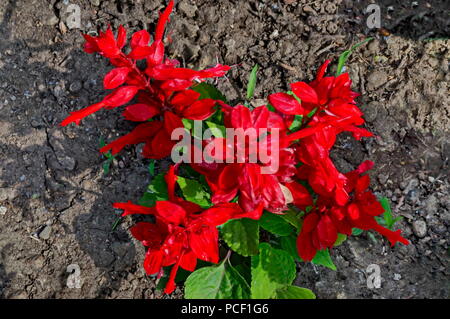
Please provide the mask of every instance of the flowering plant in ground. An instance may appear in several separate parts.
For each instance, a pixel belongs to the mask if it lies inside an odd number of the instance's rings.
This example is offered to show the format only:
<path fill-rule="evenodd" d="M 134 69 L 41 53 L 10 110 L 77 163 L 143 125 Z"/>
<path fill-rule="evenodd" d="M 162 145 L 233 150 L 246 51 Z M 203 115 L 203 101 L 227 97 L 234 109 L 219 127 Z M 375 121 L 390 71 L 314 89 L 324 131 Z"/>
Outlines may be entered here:
<path fill-rule="evenodd" d="M 409 244 L 398 231 L 391 230 L 394 223 L 386 198 L 379 200 L 370 190 L 369 171 L 375 164 L 367 159 L 351 172 L 339 172 L 330 157 L 330 152 L 340 132 L 350 132 L 356 140 L 373 135 L 363 127 L 363 114 L 356 104 L 348 73 L 342 73 L 342 68 L 351 50 L 345 52 L 339 60 L 337 75 L 327 75 L 328 61 L 321 65 L 313 82 L 291 82 L 290 91 L 270 94 L 267 98 L 268 104 L 253 108 L 247 101 L 241 105 L 229 105 L 224 95 L 205 79 L 223 77 L 231 67 L 219 64 L 201 71 L 180 67 L 179 62 L 165 57 L 164 30 L 174 5 L 172 0 L 166 9 L 161 13 L 153 37 L 145 30 L 134 33 L 126 50 L 126 31 L 121 25 L 115 36 L 111 28 L 95 37 L 84 35 L 86 53 L 98 53 L 109 59 L 114 68 L 104 78 L 104 88 L 112 91 L 102 101 L 72 113 L 62 123 L 63 127 L 73 122 L 77 124 L 85 117 L 100 110 L 126 106 L 122 114 L 125 119 L 139 123 L 132 131 L 102 147 L 100 151 L 113 157 L 128 145 L 144 143 L 143 156 L 153 161 L 181 154 L 185 162 L 175 161 L 168 170 L 155 176 L 139 203 L 114 203 L 114 207 L 123 211 L 122 218 L 131 215 L 145 215 L 148 221 L 137 222 L 130 230 L 132 236 L 145 246 L 146 253 L 143 266 L 147 274 L 157 276 L 160 286 L 168 295 L 184 281 L 185 298 L 315 298 L 310 290 L 291 285 L 296 276 L 296 262 L 311 262 L 336 270 L 329 252 L 351 235 L 365 231 L 377 232 L 388 239 L 392 245 L 398 242 Z M 256 67 L 251 73 L 247 90 L 247 100 L 252 98 L 256 80 Z M 228 138 L 229 132 L 252 132 L 254 137 L 245 135 L 243 139 Z M 208 153 L 196 152 L 205 149 Z"/>

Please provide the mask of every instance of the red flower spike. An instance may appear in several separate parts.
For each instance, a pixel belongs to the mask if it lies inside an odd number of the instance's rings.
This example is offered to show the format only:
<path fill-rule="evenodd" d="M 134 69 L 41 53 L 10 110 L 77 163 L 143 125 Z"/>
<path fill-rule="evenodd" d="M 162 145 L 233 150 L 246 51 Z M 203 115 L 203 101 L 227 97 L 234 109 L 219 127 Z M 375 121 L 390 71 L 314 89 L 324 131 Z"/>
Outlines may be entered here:
<path fill-rule="evenodd" d="M 158 21 L 155 32 L 155 41 L 162 40 L 165 29 L 166 24 L 173 9 L 174 4 L 174 0 L 171 0 L 166 8 L 163 13 L 160 13 L 159 21 Z"/>

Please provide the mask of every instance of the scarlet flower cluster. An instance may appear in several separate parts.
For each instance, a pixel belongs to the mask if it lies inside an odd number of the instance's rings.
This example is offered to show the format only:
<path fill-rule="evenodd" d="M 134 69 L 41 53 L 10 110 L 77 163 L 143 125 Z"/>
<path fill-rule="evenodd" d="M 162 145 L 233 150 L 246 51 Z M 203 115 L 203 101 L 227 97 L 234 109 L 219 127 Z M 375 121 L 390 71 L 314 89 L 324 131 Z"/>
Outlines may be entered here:
<path fill-rule="evenodd" d="M 151 35 L 145 30 L 135 32 L 132 36 L 130 44 L 131 51 L 127 54 L 123 52 L 126 44 L 126 29 L 120 25 L 116 38 L 109 27 L 106 32 L 102 32 L 96 37 L 84 35 L 85 40 L 84 51 L 88 53 L 98 53 L 107 58 L 114 67 L 104 78 L 104 88 L 114 90 L 101 101 L 78 111 L 71 113 L 60 125 L 65 126 L 73 122 L 79 124 L 81 119 L 102 109 L 112 109 L 127 104 L 136 97 L 137 103 L 127 106 L 122 114 L 125 119 L 136 122 L 142 122 L 133 131 L 105 146 L 100 150 L 104 152 L 111 151 L 113 155 L 117 153 L 127 145 L 145 143 L 143 154 L 146 158 L 160 159 L 169 155 L 176 141 L 171 140 L 171 132 L 176 128 L 183 127 L 182 119 L 203 120 L 211 116 L 215 111 L 216 100 L 210 99 L 199 99 L 200 94 L 190 88 L 195 84 L 205 79 L 223 76 L 231 67 L 219 64 L 212 68 L 199 71 L 180 67 L 177 60 L 167 59 L 164 55 L 165 49 L 163 41 L 164 30 L 174 4 L 172 0 L 160 16 L 151 45 Z M 137 62 L 144 59 L 147 65 L 144 69 L 139 67 Z"/>
<path fill-rule="evenodd" d="M 114 203 L 115 208 L 124 210 L 123 216 L 136 214 L 143 215 L 151 215 L 155 217 L 155 223 L 139 222 L 130 229 L 132 236 L 142 242 L 144 246 L 148 248 L 144 262 L 144 268 L 147 274 L 156 274 L 160 277 L 164 274 L 163 267 L 173 265 L 165 290 L 166 294 L 172 293 L 175 288 L 175 278 L 179 267 L 189 271 L 195 270 L 198 259 L 214 263 L 219 262 L 219 234 L 216 227 L 231 219 L 246 218 L 259 219 L 262 213 L 262 206 L 251 212 L 244 212 L 237 203 L 222 203 L 205 210 L 196 204 L 182 199 L 175 194 L 175 189 L 177 177 L 175 165 L 171 167 L 165 177 L 168 192 L 169 200 L 165 201 L 157 201 L 154 207 L 148 207 L 127 203 Z"/>
<path fill-rule="evenodd" d="M 297 238 L 298 255 L 305 261 L 311 261 L 318 251 L 333 247 L 339 234 L 351 235 L 353 228 L 375 231 L 386 237 L 393 245 L 397 242 L 408 244 L 398 231 L 392 231 L 379 225 L 375 218 L 385 211 L 369 188 L 370 180 L 366 173 L 374 164 L 369 161 L 363 162 L 356 170 L 346 173 L 339 172 L 330 157 L 330 151 L 335 143 L 337 135 L 343 132 L 351 132 L 356 140 L 373 135 L 361 126 L 364 122 L 363 114 L 354 101 L 358 95 L 351 90 L 351 81 L 347 72 L 337 76 L 325 76 L 329 60 L 319 68 L 316 78 L 311 83 L 301 82 L 291 83 L 291 92 L 268 95 L 269 104 L 252 109 L 243 105 L 231 106 L 222 101 L 206 98 L 201 99 L 194 85 L 208 78 L 222 77 L 231 67 L 219 64 L 214 67 L 200 71 L 179 67 L 178 61 L 166 58 L 163 40 L 164 30 L 173 6 L 171 2 L 160 16 L 153 39 L 146 30 L 134 33 L 129 44 L 130 50 L 125 54 L 126 30 L 121 26 L 116 37 L 110 28 L 96 37 L 84 35 L 86 41 L 84 49 L 87 53 L 98 53 L 109 59 L 115 68 L 104 77 L 104 87 L 113 91 L 100 102 L 73 113 L 62 122 L 63 127 L 73 122 L 79 124 L 81 119 L 102 109 L 110 109 L 125 105 L 134 99 L 138 102 L 126 106 L 122 114 L 125 119 L 140 123 L 130 132 L 102 148 L 101 152 L 117 153 L 127 145 L 145 143 L 143 150 L 144 157 L 155 159 L 167 157 L 176 143 L 171 137 L 173 130 L 184 127 L 183 119 L 206 120 L 219 111 L 225 128 L 257 130 L 259 143 L 268 150 L 274 141 L 274 129 L 279 131 L 278 144 L 278 171 L 264 174 L 261 170 L 270 163 L 252 162 L 248 160 L 249 144 L 240 145 L 244 155 L 239 158 L 224 151 L 218 153 L 221 161 L 217 163 L 203 162 L 189 164 L 193 169 L 204 177 L 211 192 L 212 207 L 205 209 L 176 195 L 177 167 L 172 165 L 165 177 L 168 192 L 168 200 L 156 202 L 155 207 L 145 207 L 129 203 L 115 203 L 113 207 L 124 210 L 123 216 L 138 214 L 154 216 L 154 223 L 139 222 L 129 230 L 147 248 L 144 267 L 148 274 L 163 275 L 163 267 L 172 266 L 165 292 L 170 293 L 175 289 L 175 277 L 179 267 L 189 271 L 195 270 L 198 259 L 215 263 L 219 261 L 219 234 L 217 227 L 233 219 L 243 218 L 260 219 L 263 211 L 283 215 L 290 207 L 303 212 L 303 224 Z M 208 145 L 222 145 L 225 149 L 229 147 L 221 137 L 213 137 L 201 143 Z M 138 66 L 137 60 L 145 60 L 145 68 Z M 259 134 L 264 128 L 269 134 Z"/>

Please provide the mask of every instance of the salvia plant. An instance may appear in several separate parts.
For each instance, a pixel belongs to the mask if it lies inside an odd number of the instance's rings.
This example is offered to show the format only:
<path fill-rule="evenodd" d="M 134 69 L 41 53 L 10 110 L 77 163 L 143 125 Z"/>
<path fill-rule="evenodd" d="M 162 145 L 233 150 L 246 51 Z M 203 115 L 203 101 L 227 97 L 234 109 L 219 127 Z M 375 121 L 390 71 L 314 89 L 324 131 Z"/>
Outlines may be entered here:
<path fill-rule="evenodd" d="M 135 32 L 127 46 L 126 30 L 120 25 L 116 36 L 110 28 L 96 36 L 85 35 L 84 52 L 97 53 L 107 58 L 114 67 L 104 78 L 104 88 L 112 91 L 99 102 L 71 114 L 60 125 L 78 124 L 85 117 L 97 111 L 125 106 L 122 117 L 138 124 L 131 132 L 101 147 L 101 152 L 111 161 L 125 146 L 144 143 L 142 155 L 152 161 L 148 170 L 153 174 L 155 162 L 178 154 L 186 161 L 173 163 L 167 171 L 155 176 L 139 203 L 114 203 L 114 207 L 123 211 L 122 218 L 131 215 L 150 215 L 146 221 L 136 223 L 130 230 L 133 237 L 145 246 L 146 253 L 143 266 L 147 274 L 158 277 L 158 286 L 168 294 L 172 293 L 178 284 L 184 283 L 184 297 L 189 298 L 316 298 L 310 290 L 292 285 L 296 275 L 296 262 L 310 262 L 336 270 L 329 251 L 344 241 L 348 236 L 370 230 L 381 234 L 393 245 L 397 242 L 408 244 L 398 231 L 391 230 L 395 222 L 386 199 L 379 201 L 369 188 L 371 178 L 365 173 L 373 167 L 374 162 L 366 161 L 350 172 L 340 173 L 330 158 L 330 152 L 339 133 L 350 132 L 356 140 L 373 134 L 360 126 L 364 124 L 363 114 L 354 101 L 358 94 L 352 91 L 349 75 L 342 70 L 351 50 L 345 51 L 339 60 L 336 76 L 326 76 L 329 60 L 320 66 L 313 82 L 291 82 L 290 91 L 271 94 L 267 98 L 268 104 L 253 108 L 249 102 L 253 95 L 258 67 L 251 72 L 247 89 L 247 100 L 241 105 L 230 106 L 224 95 L 205 80 L 224 77 L 231 67 L 221 64 L 199 71 L 181 67 L 179 61 L 165 57 L 164 30 L 174 5 L 171 1 L 160 15 L 153 37 L 145 30 Z M 250 138 L 239 141 L 227 137 L 231 130 L 253 130 L 255 139 L 251 143 Z M 254 141 L 267 152 L 265 160 L 252 160 Z M 209 148 L 210 156 L 201 155 L 194 159 L 196 150 Z M 205 137 L 206 129 L 212 133 Z M 107 161 L 105 172 L 110 169 Z M 187 134 L 173 134 L 181 131 Z"/>

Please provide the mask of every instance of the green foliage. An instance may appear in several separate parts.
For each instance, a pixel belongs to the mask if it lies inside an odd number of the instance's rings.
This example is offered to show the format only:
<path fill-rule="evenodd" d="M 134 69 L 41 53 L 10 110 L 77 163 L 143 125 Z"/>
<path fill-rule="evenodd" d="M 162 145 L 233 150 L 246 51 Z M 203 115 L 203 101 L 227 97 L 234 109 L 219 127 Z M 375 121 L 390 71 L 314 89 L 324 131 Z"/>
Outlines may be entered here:
<path fill-rule="evenodd" d="M 296 276 L 296 267 L 294 259 L 286 251 L 272 248 L 268 243 L 261 243 L 259 247 L 260 254 L 252 257 L 252 261 L 251 272 L 252 276 L 251 291 L 251 297 L 255 299 L 267 299 L 271 298 L 286 299 L 308 299 L 315 298 L 314 294 L 309 290 L 291 285 Z"/>
<path fill-rule="evenodd" d="M 197 204 L 203 208 L 208 208 L 211 206 L 210 199 L 210 194 L 203 188 L 202 184 L 195 180 L 188 179 L 180 176 L 178 176 L 177 181 L 178 185 L 179 185 L 183 195 L 185 199 L 189 201 Z"/>
<path fill-rule="evenodd" d="M 348 237 L 344 234 L 338 234 L 338 237 L 334 245 L 334 247 L 341 245 L 347 238 Z"/>
<path fill-rule="evenodd" d="M 303 119 L 303 116 L 301 115 L 296 115 L 295 114 L 294 119 L 289 128 L 289 130 L 293 132 L 297 131 L 301 128 Z"/>
<path fill-rule="evenodd" d="M 297 211 L 293 209 L 288 209 L 284 214 L 280 215 L 279 216 L 285 220 L 297 229 L 299 230 L 301 227 L 302 222 L 300 218 L 300 217 L 303 213 Z"/>
<path fill-rule="evenodd" d="M 402 216 L 401 216 L 394 218 L 392 212 L 388 198 L 384 197 L 379 201 L 384 209 L 384 212 L 382 217 L 376 217 L 377 222 L 381 225 L 391 230 L 393 229 L 394 224 L 402 219 Z"/>
<path fill-rule="evenodd" d="M 259 68 L 260 67 L 256 64 L 253 68 L 250 74 L 247 86 L 247 97 L 246 95 L 247 100 L 251 100 L 252 99 L 254 95 L 254 91 L 256 86 L 257 76 L 257 72 Z"/>
<path fill-rule="evenodd" d="M 373 39 L 371 36 L 370 38 L 366 38 L 366 39 L 354 45 L 348 50 L 344 51 L 340 56 L 338 62 L 337 70 L 336 72 L 336 76 L 339 76 L 342 72 L 342 70 L 351 53 L 356 49 L 362 45 L 372 40 Z"/>
<path fill-rule="evenodd" d="M 308 289 L 295 286 L 285 286 L 287 287 L 280 288 L 276 290 L 276 299 L 316 299 L 315 295 L 312 291 Z"/>
<path fill-rule="evenodd" d="M 352 236 L 358 236 L 362 234 L 363 232 L 364 231 L 358 228 L 353 228 L 352 231 Z"/>
<path fill-rule="evenodd" d="M 227 257 L 223 262 L 216 266 L 207 267 L 201 268 L 192 273 L 187 279 L 185 283 L 185 299 L 248 299 L 250 296 L 250 288 L 247 282 L 231 264 Z"/>
<path fill-rule="evenodd" d="M 155 160 L 153 159 L 151 159 L 148 167 L 148 170 L 151 176 L 154 176 L 155 170 Z"/>
<path fill-rule="evenodd" d="M 287 236 L 291 234 L 295 233 L 295 229 L 284 219 L 278 215 L 269 212 L 265 212 L 259 221 L 259 225 L 264 229 L 276 235 L 283 236 Z"/>
<path fill-rule="evenodd" d="M 336 271 L 336 269 L 337 269 L 332 260 L 328 249 L 324 249 L 326 250 L 318 250 L 316 254 L 312 261 L 313 264 L 320 265 L 324 266 L 328 268 Z"/>
<path fill-rule="evenodd" d="M 280 245 L 283 250 L 289 253 L 294 260 L 298 261 L 302 261 L 299 255 L 298 256 L 297 244 L 296 246 L 297 237 L 294 235 L 288 235 L 290 236 L 285 236 L 280 238 Z"/>
<path fill-rule="evenodd" d="M 102 166 L 104 175 L 106 175 L 109 173 L 111 165 L 116 157 L 118 155 L 111 155 L 113 154 L 109 151 L 102 154 L 107 159 L 103 162 Z M 99 142 L 100 148 L 101 148 L 107 145 L 106 144 L 103 138 L 104 137 L 101 137 Z"/>
<path fill-rule="evenodd" d="M 250 256 L 258 254 L 259 236 L 259 225 L 258 221 L 246 218 L 238 219 L 231 220 L 224 224 L 221 229 L 222 238 L 232 250 L 243 256 Z"/>
<path fill-rule="evenodd" d="M 213 122 L 207 121 L 206 120 L 206 124 L 211 131 L 212 135 L 217 138 L 225 138 L 226 136 L 226 128 L 222 125 L 217 124 Z"/>
<path fill-rule="evenodd" d="M 156 203 L 156 201 L 163 201 L 168 199 L 167 186 L 164 177 L 165 173 L 160 173 L 154 177 L 152 181 L 144 194 L 138 202 L 138 204 L 144 206 L 149 207 L 153 207 Z"/>
<path fill-rule="evenodd" d="M 199 99 L 204 99 L 208 98 L 216 100 L 220 100 L 226 103 L 227 103 L 227 101 L 225 97 L 217 88 L 210 84 L 205 82 L 202 82 L 192 87 L 192 91 L 193 90 L 201 94 Z"/>

